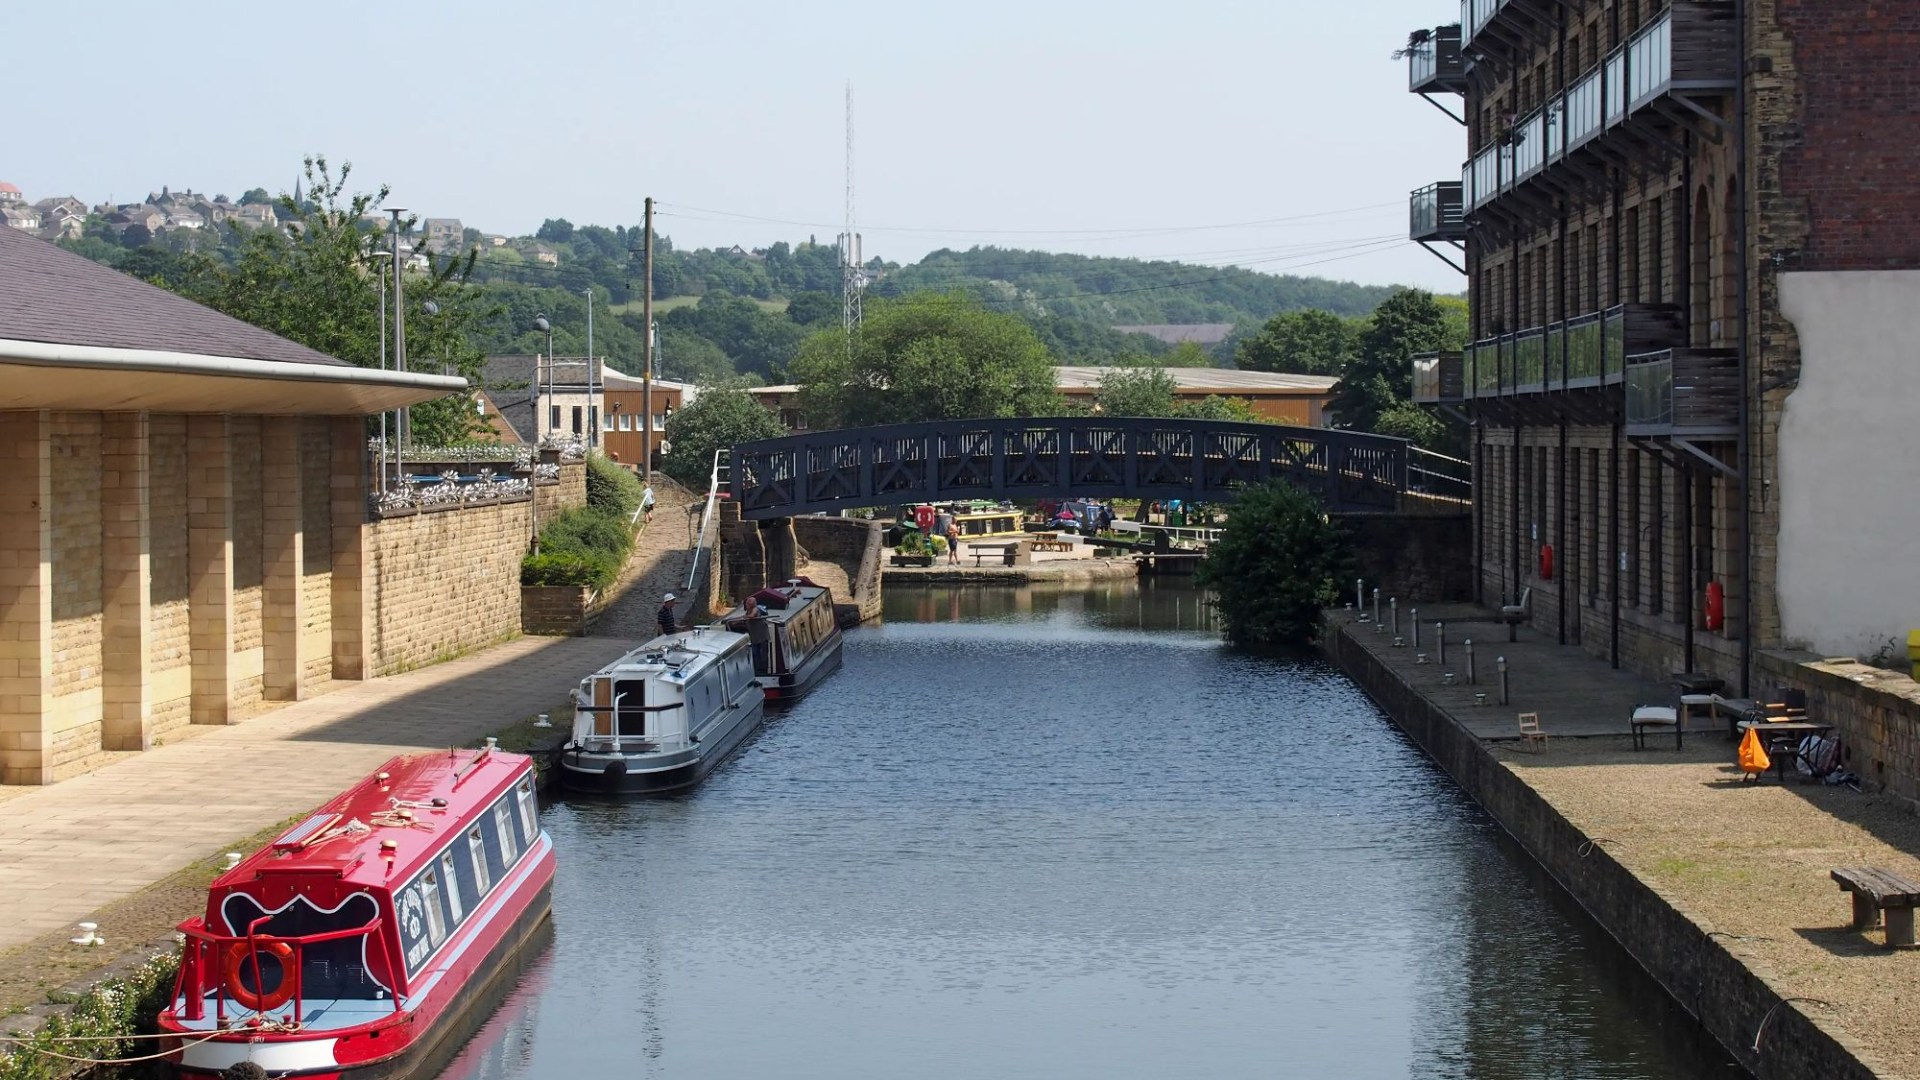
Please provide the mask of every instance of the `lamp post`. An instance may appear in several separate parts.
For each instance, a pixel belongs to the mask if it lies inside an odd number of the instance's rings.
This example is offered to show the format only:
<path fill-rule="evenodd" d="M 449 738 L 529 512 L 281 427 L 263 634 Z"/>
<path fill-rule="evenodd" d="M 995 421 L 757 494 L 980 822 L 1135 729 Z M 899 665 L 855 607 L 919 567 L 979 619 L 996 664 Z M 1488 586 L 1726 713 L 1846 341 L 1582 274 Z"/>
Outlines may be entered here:
<path fill-rule="evenodd" d="M 400 259 L 402 224 L 401 216 L 408 211 L 403 207 L 386 207 L 391 216 L 391 257 L 393 280 L 394 334 L 394 349 L 395 371 L 402 372 L 407 371 L 405 342 L 404 317 L 403 265 Z M 409 410 L 404 405 L 397 415 L 395 438 L 395 465 L 396 483 L 402 479 L 403 447 L 409 435 L 408 426 Z"/>
<path fill-rule="evenodd" d="M 540 364 L 537 359 L 533 391 L 534 430 L 536 445 L 541 438 L 543 398 L 550 397 L 551 393 L 553 336 L 551 323 L 545 314 L 535 316 L 534 324 L 535 330 L 544 331 L 547 335 L 546 367 L 548 383 L 542 383 L 540 373 Z"/>
<path fill-rule="evenodd" d="M 596 388 L 598 369 L 594 347 L 594 290 L 590 286 L 582 291 L 586 299 L 587 333 L 587 371 L 586 376 L 589 411 L 588 442 L 590 446 L 599 446 L 599 395 Z"/>
<path fill-rule="evenodd" d="M 375 264 L 379 285 L 379 368 L 384 371 L 387 365 L 387 272 L 392 263 L 381 265 L 379 259 L 391 259 L 391 252 L 376 249 L 369 252 L 369 259 Z M 380 414 L 380 451 L 381 457 L 377 482 L 379 491 L 383 496 L 387 488 L 386 473 L 387 438 L 387 412 L 383 409 Z"/>

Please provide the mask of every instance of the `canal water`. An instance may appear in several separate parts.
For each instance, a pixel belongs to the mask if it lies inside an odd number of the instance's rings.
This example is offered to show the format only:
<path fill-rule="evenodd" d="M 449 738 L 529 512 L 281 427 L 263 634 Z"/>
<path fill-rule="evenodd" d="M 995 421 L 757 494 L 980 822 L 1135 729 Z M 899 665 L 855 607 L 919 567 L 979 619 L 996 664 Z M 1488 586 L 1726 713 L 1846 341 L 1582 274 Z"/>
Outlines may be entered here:
<path fill-rule="evenodd" d="M 1199 595 L 1185 587 L 1127 583 L 1082 590 L 890 589 L 884 624 L 848 636 L 845 670 L 767 728 L 691 797 L 667 802 L 559 802 L 545 812 L 559 855 L 553 939 L 486 1027 L 443 1074 L 444 1080 L 618 1076 L 709 1080 L 1210 1077 L 1667 1078 L 1744 1075 L 1342 676 L 1318 661 L 1251 658 L 1225 649 Z"/>

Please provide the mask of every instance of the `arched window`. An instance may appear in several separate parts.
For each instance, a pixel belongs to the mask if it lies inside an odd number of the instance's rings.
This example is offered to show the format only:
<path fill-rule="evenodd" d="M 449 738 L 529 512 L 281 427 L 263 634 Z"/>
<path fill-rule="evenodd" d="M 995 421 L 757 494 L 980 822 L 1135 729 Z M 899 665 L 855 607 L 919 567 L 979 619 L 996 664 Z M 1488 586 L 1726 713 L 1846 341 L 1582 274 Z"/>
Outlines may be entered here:
<path fill-rule="evenodd" d="M 1734 177 L 1729 177 L 1725 186 L 1720 223 L 1719 328 L 1714 345 L 1731 348 L 1737 344 L 1739 317 L 1739 276 L 1742 271 L 1738 257 L 1739 244 L 1738 227 L 1738 189 Z"/>

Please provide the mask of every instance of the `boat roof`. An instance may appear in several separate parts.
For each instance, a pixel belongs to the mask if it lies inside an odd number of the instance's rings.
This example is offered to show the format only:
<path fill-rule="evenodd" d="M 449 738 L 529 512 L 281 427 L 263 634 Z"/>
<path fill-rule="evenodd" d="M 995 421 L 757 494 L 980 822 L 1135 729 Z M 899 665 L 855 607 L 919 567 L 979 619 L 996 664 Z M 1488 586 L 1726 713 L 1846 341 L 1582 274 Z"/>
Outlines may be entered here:
<path fill-rule="evenodd" d="M 598 670 L 589 678 L 613 675 L 632 676 L 697 668 L 731 651 L 746 641 L 745 636 L 714 626 L 700 626 L 693 629 L 655 637 Z"/>
<path fill-rule="evenodd" d="M 330 800 L 273 841 L 215 879 L 210 888 L 215 896 L 262 878 L 296 874 L 321 874 L 372 887 L 397 887 L 445 843 L 449 835 L 473 821 L 505 791 L 531 772 L 531 758 L 503 751 L 458 749 L 394 757 L 358 784 Z M 392 867 L 385 866 L 381 844 L 394 842 Z M 412 813 L 414 824 L 405 824 L 398 814 L 402 810 Z M 370 827 L 364 830 L 344 827 L 354 820 Z M 396 808 L 395 802 L 422 805 Z"/>
<path fill-rule="evenodd" d="M 809 582 L 800 584 L 772 585 L 767 586 L 790 596 L 788 604 L 785 608 L 762 607 L 761 611 L 770 622 L 784 623 L 815 602 L 825 599 L 830 602 L 830 589 Z M 744 618 L 744 604 L 735 606 L 719 618 L 721 623 Z"/>

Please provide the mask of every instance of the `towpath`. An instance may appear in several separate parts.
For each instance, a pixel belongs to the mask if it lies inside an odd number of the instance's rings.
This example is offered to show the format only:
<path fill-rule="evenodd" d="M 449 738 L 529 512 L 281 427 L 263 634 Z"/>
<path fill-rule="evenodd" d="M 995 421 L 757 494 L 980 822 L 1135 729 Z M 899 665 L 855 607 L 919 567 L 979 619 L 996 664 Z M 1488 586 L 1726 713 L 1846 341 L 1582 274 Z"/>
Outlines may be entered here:
<path fill-rule="evenodd" d="M 1920 1049 L 1911 1038 L 1914 1001 L 1920 997 L 1920 951 L 1887 951 L 1880 931 L 1851 931 L 1849 900 L 1827 876 L 1836 867 L 1879 865 L 1920 880 L 1920 818 L 1888 798 L 1820 784 L 1743 782 L 1724 720 L 1689 731 L 1680 750 L 1671 731 L 1649 734 L 1646 750 L 1631 748 L 1627 720 L 1635 704 L 1674 704 L 1674 689 L 1611 669 L 1607 662 L 1525 627 L 1515 643 L 1486 610 L 1453 607 L 1423 613 L 1421 665 L 1405 621 L 1402 648 L 1347 613 L 1332 616 L 1335 627 L 1385 666 L 1389 677 L 1430 703 L 1489 747 L 1495 760 L 1536 793 L 1595 849 L 1622 867 L 1759 980 L 1879 1077 L 1920 1077 Z M 1756 1032 L 1763 1017 L 1729 1017 L 1733 994 L 1690 1000 L 1682 1004 L 1737 1028 L 1743 1058 L 1760 1076 L 1783 1075 L 1793 1048 L 1779 1043 L 1783 1017 L 1774 1017 L 1770 1034 Z M 1520 749 L 1515 716 L 1536 711 L 1549 738 L 1545 753 Z M 1607 927 L 1632 949 L 1661 952 L 1663 943 L 1637 939 L 1653 921 L 1642 911 L 1630 926 Z M 1448 618 L 1448 663 L 1437 664 L 1431 622 Z M 1496 659 L 1504 655 L 1509 667 L 1510 704 L 1499 706 Z M 1464 640 L 1474 637 L 1478 686 L 1464 683 Z M 1745 1050 L 1762 1033 L 1759 1052 Z"/>

